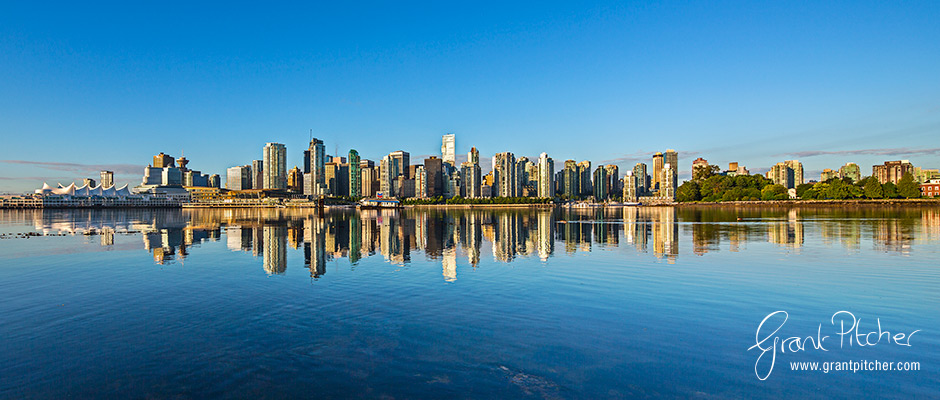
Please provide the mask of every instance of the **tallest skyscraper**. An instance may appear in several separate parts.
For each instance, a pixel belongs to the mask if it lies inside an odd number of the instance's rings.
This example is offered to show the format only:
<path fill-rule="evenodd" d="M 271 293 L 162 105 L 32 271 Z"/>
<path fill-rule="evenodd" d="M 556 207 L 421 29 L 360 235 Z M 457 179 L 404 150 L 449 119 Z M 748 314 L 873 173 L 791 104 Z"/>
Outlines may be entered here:
<path fill-rule="evenodd" d="M 442 153 L 442 159 L 444 163 L 449 163 L 451 167 L 456 167 L 455 136 L 454 134 L 448 134 L 444 135 L 443 134 L 441 151 Z"/>
<path fill-rule="evenodd" d="M 309 145 L 305 159 L 307 163 L 304 168 L 310 172 L 305 174 L 304 183 L 304 195 L 317 195 L 324 194 L 325 180 L 325 147 L 323 141 L 316 138 L 312 138 Z"/>

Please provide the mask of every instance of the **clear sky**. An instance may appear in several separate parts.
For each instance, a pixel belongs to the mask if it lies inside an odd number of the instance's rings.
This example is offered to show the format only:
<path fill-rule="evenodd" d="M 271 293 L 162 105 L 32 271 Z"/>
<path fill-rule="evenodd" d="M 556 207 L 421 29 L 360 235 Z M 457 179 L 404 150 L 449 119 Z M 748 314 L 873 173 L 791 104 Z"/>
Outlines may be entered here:
<path fill-rule="evenodd" d="M 96 175 L 102 167 L 116 170 L 118 183 L 139 184 L 142 169 L 158 151 L 177 156 L 184 150 L 192 168 L 222 175 L 227 167 L 260 159 L 264 142 L 285 142 L 290 166 L 300 165 L 310 129 L 327 144 L 329 153 L 356 148 L 363 157 L 376 160 L 395 149 L 409 151 L 413 158 L 440 153 L 441 134 L 456 133 L 458 155 L 476 145 L 484 159 L 504 150 L 533 158 L 545 150 L 560 165 L 566 158 L 630 166 L 670 147 L 680 152 L 680 170 L 687 175 L 695 156 L 723 166 L 736 160 L 757 173 L 784 159 L 801 159 L 809 179 L 818 179 L 818 171 L 856 161 L 868 175 L 873 164 L 892 159 L 909 159 L 917 166 L 940 168 L 940 1 L 929 1 L 619 2 L 589 4 L 577 2 L 323 2 L 313 5 L 226 2 L 214 4 L 119 2 L 109 4 L 14 2 L 0 3 L 0 191 L 17 192 Z"/>

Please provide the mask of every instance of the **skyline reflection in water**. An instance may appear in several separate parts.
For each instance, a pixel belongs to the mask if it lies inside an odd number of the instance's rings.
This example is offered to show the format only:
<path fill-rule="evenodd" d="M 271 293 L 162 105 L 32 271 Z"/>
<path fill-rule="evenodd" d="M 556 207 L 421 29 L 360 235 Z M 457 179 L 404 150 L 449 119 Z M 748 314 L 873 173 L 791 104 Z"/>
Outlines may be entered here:
<path fill-rule="evenodd" d="M 101 247 L 114 246 L 114 234 L 141 235 L 143 248 L 152 254 L 154 263 L 162 265 L 183 262 L 204 241 L 224 241 L 228 249 L 261 258 L 262 269 L 268 274 L 282 274 L 286 272 L 288 249 L 303 250 L 304 264 L 313 279 L 325 275 L 327 262 L 346 258 L 352 266 L 364 258 L 381 257 L 387 264 L 406 266 L 417 253 L 430 260 L 440 260 L 444 281 L 456 281 L 458 264 L 477 268 L 484 256 L 507 264 L 518 258 L 537 258 L 542 261 L 563 254 L 608 250 L 650 254 L 657 259 L 673 265 L 681 256 L 703 256 L 713 251 L 745 252 L 748 243 L 770 242 L 785 251 L 800 252 L 809 239 L 827 247 L 838 245 L 853 252 L 870 243 L 871 250 L 909 254 L 918 241 L 936 241 L 940 236 L 940 210 L 933 208 L 894 208 L 880 207 L 845 209 L 836 208 L 716 207 L 625 207 L 588 209 L 478 209 L 334 210 L 321 215 L 307 211 L 276 209 L 118 210 L 27 210 L 2 212 L 3 222 L 28 224 L 43 234 L 83 234 L 97 236 Z"/>
<path fill-rule="evenodd" d="M 414 209 L 379 211 L 336 210 L 320 215 L 283 209 L 169 210 L 7 210 L 0 212 L 0 335 L 6 342 L 0 353 L 0 398 L 304 398 L 544 398 L 938 398 L 935 369 L 940 363 L 936 289 L 940 280 L 940 210 L 934 207 L 780 207 L 686 206 L 589 209 Z M 828 350 L 780 354 L 772 378 L 762 382 L 755 377 L 755 329 L 764 317 L 779 309 L 790 313 L 782 337 L 822 334 L 830 336 Z M 911 345 L 840 346 L 828 318 L 840 309 L 855 313 L 864 331 L 918 332 Z M 923 371 L 815 374 L 786 368 L 793 361 L 877 360 L 921 362 Z"/>

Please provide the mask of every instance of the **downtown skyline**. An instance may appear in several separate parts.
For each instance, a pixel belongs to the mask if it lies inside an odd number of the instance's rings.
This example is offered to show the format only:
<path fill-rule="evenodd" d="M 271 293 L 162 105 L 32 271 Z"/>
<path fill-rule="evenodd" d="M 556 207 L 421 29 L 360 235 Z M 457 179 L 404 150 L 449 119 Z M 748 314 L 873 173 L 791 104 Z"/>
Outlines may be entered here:
<path fill-rule="evenodd" d="M 493 154 L 507 151 L 536 160 L 542 151 L 554 158 L 556 171 L 566 158 L 629 168 L 665 148 L 675 148 L 680 154 L 679 180 L 688 179 L 690 162 L 700 156 L 719 166 L 735 160 L 760 174 L 781 160 L 800 159 L 810 180 L 822 170 L 853 162 L 865 167 L 896 159 L 909 159 L 917 165 L 936 166 L 940 148 L 930 141 L 940 130 L 940 78 L 933 72 L 940 63 L 940 28 L 931 22 L 940 6 L 925 2 L 891 6 L 835 3 L 799 6 L 732 4 L 710 6 L 615 4 L 578 8 L 565 4 L 542 4 L 538 7 L 469 5 L 372 5 L 353 17 L 345 6 L 252 10 L 236 7 L 222 14 L 207 8 L 109 11 L 95 8 L 36 10 L 27 5 L 7 5 L 0 21 L 0 50 L 9 56 L 0 66 L 9 83 L 0 89 L 0 128 L 6 143 L 0 151 L 0 192 L 29 192 L 45 181 L 66 183 L 113 169 L 115 183 L 138 183 L 143 160 L 160 151 L 188 157 L 202 172 L 224 174 L 225 168 L 259 158 L 266 141 L 287 145 L 287 167 L 303 165 L 298 149 L 306 148 L 310 130 L 326 144 L 326 154 L 345 156 L 351 147 L 372 161 L 401 148 L 417 159 L 440 154 L 440 135 L 456 133 L 458 164 L 473 145 L 480 150 L 483 167 Z"/>

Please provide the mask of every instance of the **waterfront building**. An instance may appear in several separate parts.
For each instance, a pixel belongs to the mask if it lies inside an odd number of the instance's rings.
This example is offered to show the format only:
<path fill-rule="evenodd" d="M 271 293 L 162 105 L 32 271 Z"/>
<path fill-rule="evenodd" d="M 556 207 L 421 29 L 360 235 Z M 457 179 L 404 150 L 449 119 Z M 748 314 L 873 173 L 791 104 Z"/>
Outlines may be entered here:
<path fill-rule="evenodd" d="M 593 195 L 593 189 L 591 173 L 591 162 L 587 160 L 578 163 L 579 183 L 580 183 L 579 192 L 580 196 L 587 197 Z"/>
<path fill-rule="evenodd" d="M 415 197 L 420 198 L 428 198 L 427 186 L 427 174 L 424 165 L 415 165 L 414 173 L 413 173 L 415 184 Z"/>
<path fill-rule="evenodd" d="M 362 196 L 361 183 L 361 162 L 359 154 L 355 149 L 351 149 L 348 154 L 348 171 L 349 169 L 348 179 L 349 185 L 348 196 L 352 198 L 357 198 Z"/>
<path fill-rule="evenodd" d="M 847 178 L 851 179 L 853 183 L 859 182 L 861 180 L 861 176 L 860 167 L 855 163 L 849 162 L 839 168 L 838 175 L 841 178 Z"/>
<path fill-rule="evenodd" d="M 214 188 L 221 188 L 221 182 L 220 175 L 216 174 L 213 174 L 209 176 L 209 187 Z"/>
<path fill-rule="evenodd" d="M 443 160 L 434 156 L 424 159 L 424 172 L 426 175 L 426 193 L 427 197 L 432 197 L 443 196 L 444 192 L 444 178 L 443 173 L 444 169 Z"/>
<path fill-rule="evenodd" d="M 279 143 L 269 142 L 263 147 L 262 182 L 263 184 L 262 189 L 286 189 L 287 183 L 287 176 L 286 163 L 287 155 L 286 146 Z"/>
<path fill-rule="evenodd" d="M 620 184 L 621 184 L 619 173 L 619 168 L 617 165 L 609 164 L 604 166 L 606 173 L 607 178 L 606 182 L 608 197 L 609 197 L 616 193 L 619 193 L 621 190 Z"/>
<path fill-rule="evenodd" d="M 555 194 L 555 176 L 553 159 L 544 152 L 540 154 L 538 166 L 538 197 L 549 198 L 553 198 Z"/>
<path fill-rule="evenodd" d="M 660 190 L 658 191 L 659 197 L 665 198 L 671 201 L 675 200 L 675 194 L 677 187 L 677 171 L 673 168 L 672 164 L 667 163 L 663 165 L 662 175 L 660 182 Z"/>
<path fill-rule="evenodd" d="M 881 183 L 884 184 L 890 182 L 896 184 L 898 183 L 905 173 L 914 173 L 914 166 L 907 160 L 899 160 L 897 161 L 887 161 L 883 164 L 873 166 L 873 171 L 872 175 Z"/>
<path fill-rule="evenodd" d="M 636 180 L 636 190 L 637 196 L 646 194 L 650 189 L 650 179 L 647 170 L 647 165 L 644 163 L 636 163 L 633 169 L 633 175 Z"/>
<path fill-rule="evenodd" d="M 919 167 L 915 167 L 914 169 L 913 176 L 916 183 L 923 184 L 935 180 L 940 180 L 940 169 L 928 169 Z"/>
<path fill-rule="evenodd" d="M 305 154 L 305 165 L 304 192 L 305 195 L 319 196 L 325 194 L 326 189 L 325 182 L 325 166 L 326 158 L 324 141 L 316 138 L 312 138 Z"/>
<path fill-rule="evenodd" d="M 627 202 L 636 202 L 638 197 L 638 180 L 632 171 L 627 171 L 623 179 L 622 201 Z"/>
<path fill-rule="evenodd" d="M 174 168 L 176 167 L 174 158 L 161 152 L 160 154 L 153 156 L 153 160 L 152 167 L 161 169 L 164 168 Z"/>
<path fill-rule="evenodd" d="M 251 167 L 247 165 L 245 166 L 237 166 L 228 168 L 227 173 L 226 188 L 230 190 L 243 190 L 252 189 L 250 175 Z"/>
<path fill-rule="evenodd" d="M 940 196 L 940 180 L 931 180 L 924 183 L 920 184 L 920 188 L 922 196 L 931 198 Z"/>
<path fill-rule="evenodd" d="M 447 134 L 442 136 L 442 145 L 441 149 L 443 162 L 450 164 L 451 167 L 456 167 L 455 148 L 455 134 Z"/>
<path fill-rule="evenodd" d="M 497 197 L 518 197 L 518 180 L 515 157 L 513 153 L 509 152 L 502 152 L 493 156 L 493 173 L 495 186 L 494 189 L 494 195 Z"/>
<path fill-rule="evenodd" d="M 258 189 L 256 190 L 264 189 L 264 163 L 263 159 L 261 160 L 253 160 L 250 165 L 251 169 L 250 173 L 251 175 L 251 189 Z"/>
<path fill-rule="evenodd" d="M 831 170 L 833 169 L 826 168 L 821 172 L 820 177 L 820 182 L 824 182 L 830 179 L 837 178 L 839 178 L 839 171 Z"/>
<path fill-rule="evenodd" d="M 303 189 L 303 174 L 300 168 L 295 166 L 288 172 L 287 181 L 287 189 L 293 192 L 301 193 Z"/>
<path fill-rule="evenodd" d="M 570 159 L 565 161 L 563 172 L 562 185 L 562 193 L 568 200 L 572 200 L 576 198 L 580 197 L 580 176 L 577 163 L 573 160 Z"/>
<path fill-rule="evenodd" d="M 397 196 L 400 191 L 398 185 L 401 181 L 397 178 L 401 177 L 407 180 L 410 160 L 410 154 L 400 150 L 390 153 L 384 157 L 380 164 L 380 190 L 384 196 Z"/>
<path fill-rule="evenodd" d="M 595 202 L 602 202 L 606 201 L 608 196 L 607 171 L 603 165 L 598 165 L 593 173 L 593 179 L 594 183 L 593 188 L 593 196 Z"/>
<path fill-rule="evenodd" d="M 95 180 L 90 178 L 84 178 L 83 181 L 83 186 L 85 186 L 92 187 L 97 186 Z"/>
<path fill-rule="evenodd" d="M 106 188 L 114 186 L 114 181 L 113 177 L 114 175 L 113 171 L 102 170 L 104 171 L 100 171 L 100 178 L 101 186 Z"/>
<path fill-rule="evenodd" d="M 659 190 L 660 182 L 661 177 L 664 163 L 663 159 L 664 155 L 660 152 L 658 152 L 653 155 L 653 167 L 652 180 L 650 190 L 655 191 Z"/>
<path fill-rule="evenodd" d="M 461 188 L 462 196 L 469 198 L 478 198 L 482 197 L 481 186 L 482 188 L 482 171 L 479 163 L 469 162 L 462 163 L 461 174 Z"/>
<path fill-rule="evenodd" d="M 691 169 L 692 175 L 690 176 L 694 179 L 696 176 L 696 172 L 701 169 L 703 169 L 707 170 L 707 169 L 709 165 L 707 160 L 703 158 L 699 157 L 693 161 L 692 166 L 692 171 Z"/>
<path fill-rule="evenodd" d="M 663 157 L 663 164 L 670 164 L 673 171 L 673 179 L 671 183 L 673 190 L 678 187 L 678 173 L 679 169 L 678 154 L 675 150 L 671 149 L 667 149 Z"/>
<path fill-rule="evenodd" d="M 801 163 L 797 160 L 789 160 L 775 164 L 766 174 L 766 177 L 772 180 L 774 184 L 778 184 L 790 189 L 795 188 L 803 183 L 803 168 Z"/>

